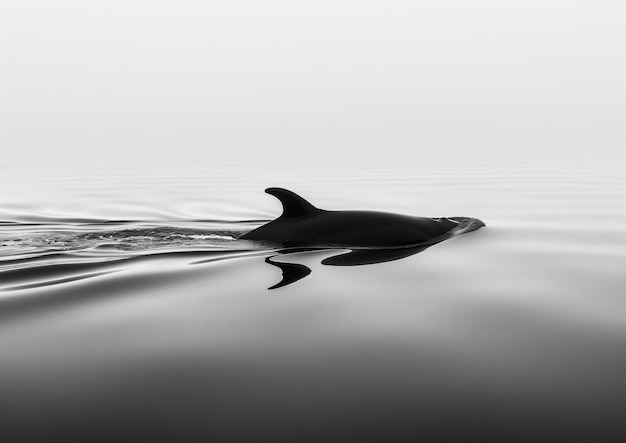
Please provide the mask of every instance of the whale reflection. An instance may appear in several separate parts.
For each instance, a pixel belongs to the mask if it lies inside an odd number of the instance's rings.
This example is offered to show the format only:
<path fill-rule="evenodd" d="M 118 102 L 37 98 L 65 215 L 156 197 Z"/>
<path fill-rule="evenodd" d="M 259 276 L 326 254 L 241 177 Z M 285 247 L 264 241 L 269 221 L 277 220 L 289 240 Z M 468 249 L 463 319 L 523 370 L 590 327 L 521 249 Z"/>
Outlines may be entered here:
<path fill-rule="evenodd" d="M 408 257 L 421 252 L 433 245 L 423 246 L 403 247 L 388 249 L 355 249 L 326 258 L 321 261 L 321 264 L 335 266 L 355 266 L 373 264 L 387 262 L 397 260 Z M 279 254 L 266 258 L 265 262 L 271 265 L 279 268 L 282 272 L 282 279 L 274 285 L 268 288 L 270 290 L 280 288 L 296 282 L 306 277 L 311 273 L 311 269 L 303 264 L 271 260 Z M 299 248 L 298 252 L 315 251 L 319 249 L 311 248 Z M 281 255 L 295 252 L 292 250 L 286 251 L 279 251 Z"/>

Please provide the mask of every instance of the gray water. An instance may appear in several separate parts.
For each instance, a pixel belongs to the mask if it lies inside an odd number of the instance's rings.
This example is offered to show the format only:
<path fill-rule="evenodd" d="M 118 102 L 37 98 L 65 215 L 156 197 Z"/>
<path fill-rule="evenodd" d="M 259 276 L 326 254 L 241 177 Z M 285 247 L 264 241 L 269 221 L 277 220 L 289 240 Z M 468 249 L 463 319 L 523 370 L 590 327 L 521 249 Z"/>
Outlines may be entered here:
<path fill-rule="evenodd" d="M 625 434 L 622 417 L 626 402 L 626 224 L 626 159 L 574 155 L 562 158 L 540 156 L 476 157 L 469 153 L 465 157 L 436 155 L 405 163 L 398 158 L 376 163 L 310 162 L 300 167 L 264 166 L 232 162 L 156 170 L 119 167 L 73 170 L 63 163 L 31 175 L 5 169 L 0 182 L 0 404 L 2 429 L 15 441 L 45 440 L 174 441 L 345 441 L 351 439 L 386 441 L 557 441 L 618 441 Z M 470 216 L 484 220 L 486 228 L 460 235 L 399 261 L 352 267 L 323 266 L 320 262 L 337 251 L 305 251 L 275 256 L 277 261 L 303 264 L 313 272 L 293 284 L 267 291 L 282 278 L 280 269 L 264 261 L 278 251 L 238 237 L 280 214 L 279 202 L 262 192 L 268 185 L 290 188 L 323 209 L 369 209 L 432 217 Z"/>

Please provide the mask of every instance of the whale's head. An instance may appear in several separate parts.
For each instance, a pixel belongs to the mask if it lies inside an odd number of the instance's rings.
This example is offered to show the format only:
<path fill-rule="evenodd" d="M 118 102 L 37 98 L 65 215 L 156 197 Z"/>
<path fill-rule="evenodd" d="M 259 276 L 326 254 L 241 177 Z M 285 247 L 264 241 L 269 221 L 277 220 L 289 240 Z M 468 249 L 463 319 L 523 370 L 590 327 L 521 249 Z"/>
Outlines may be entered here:
<path fill-rule="evenodd" d="M 448 219 L 455 221 L 459 224 L 454 228 L 454 235 L 457 235 L 478 230 L 479 229 L 487 225 L 481 220 L 473 218 L 465 217 L 452 217 Z"/>

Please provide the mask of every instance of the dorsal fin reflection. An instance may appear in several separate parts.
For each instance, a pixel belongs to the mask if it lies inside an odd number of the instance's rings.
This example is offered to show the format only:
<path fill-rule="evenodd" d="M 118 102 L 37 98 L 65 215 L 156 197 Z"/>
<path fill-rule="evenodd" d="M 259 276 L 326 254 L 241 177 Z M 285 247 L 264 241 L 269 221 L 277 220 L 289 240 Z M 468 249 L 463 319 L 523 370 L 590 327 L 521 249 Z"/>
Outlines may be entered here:
<path fill-rule="evenodd" d="M 272 261 L 270 257 L 266 257 L 265 262 L 279 268 L 282 272 L 282 278 L 280 282 L 268 288 L 270 290 L 286 286 L 299 280 L 305 277 L 311 273 L 311 269 L 304 265 L 295 263 L 288 263 Z"/>

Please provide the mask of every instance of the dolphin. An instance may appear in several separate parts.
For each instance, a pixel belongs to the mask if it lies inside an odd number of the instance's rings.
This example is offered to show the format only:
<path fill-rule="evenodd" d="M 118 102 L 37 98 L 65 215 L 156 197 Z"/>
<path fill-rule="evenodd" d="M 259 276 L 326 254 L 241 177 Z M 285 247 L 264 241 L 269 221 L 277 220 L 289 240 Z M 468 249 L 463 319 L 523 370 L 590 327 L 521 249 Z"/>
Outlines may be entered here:
<path fill-rule="evenodd" d="M 285 247 L 311 247 L 395 249 L 400 248 L 429 246 L 461 233 L 477 230 L 485 225 L 481 220 L 465 217 L 437 218 L 418 217 L 384 212 L 351 210 L 341 211 L 330 211 L 317 208 L 295 193 L 283 188 L 271 187 L 264 191 L 276 197 L 282 203 L 283 211 L 279 217 L 272 221 L 243 235 L 242 239 L 270 242 Z"/>
<path fill-rule="evenodd" d="M 264 191 L 278 198 L 283 207 L 283 212 L 279 217 L 243 235 L 241 239 L 263 242 L 280 248 L 277 254 L 287 254 L 296 252 L 335 249 L 349 251 L 323 259 L 321 263 L 325 265 L 342 266 L 350 266 L 371 264 L 397 260 L 422 252 L 431 246 L 457 235 L 479 229 L 486 225 L 480 220 L 467 217 L 432 218 L 420 217 L 373 211 L 330 211 L 317 208 L 303 198 L 291 191 L 282 188 L 272 187 Z M 282 271 L 282 280 L 268 289 L 275 289 L 294 283 L 310 274 L 311 270 L 302 264 L 288 263 L 273 260 L 276 255 L 264 260 Z"/>

